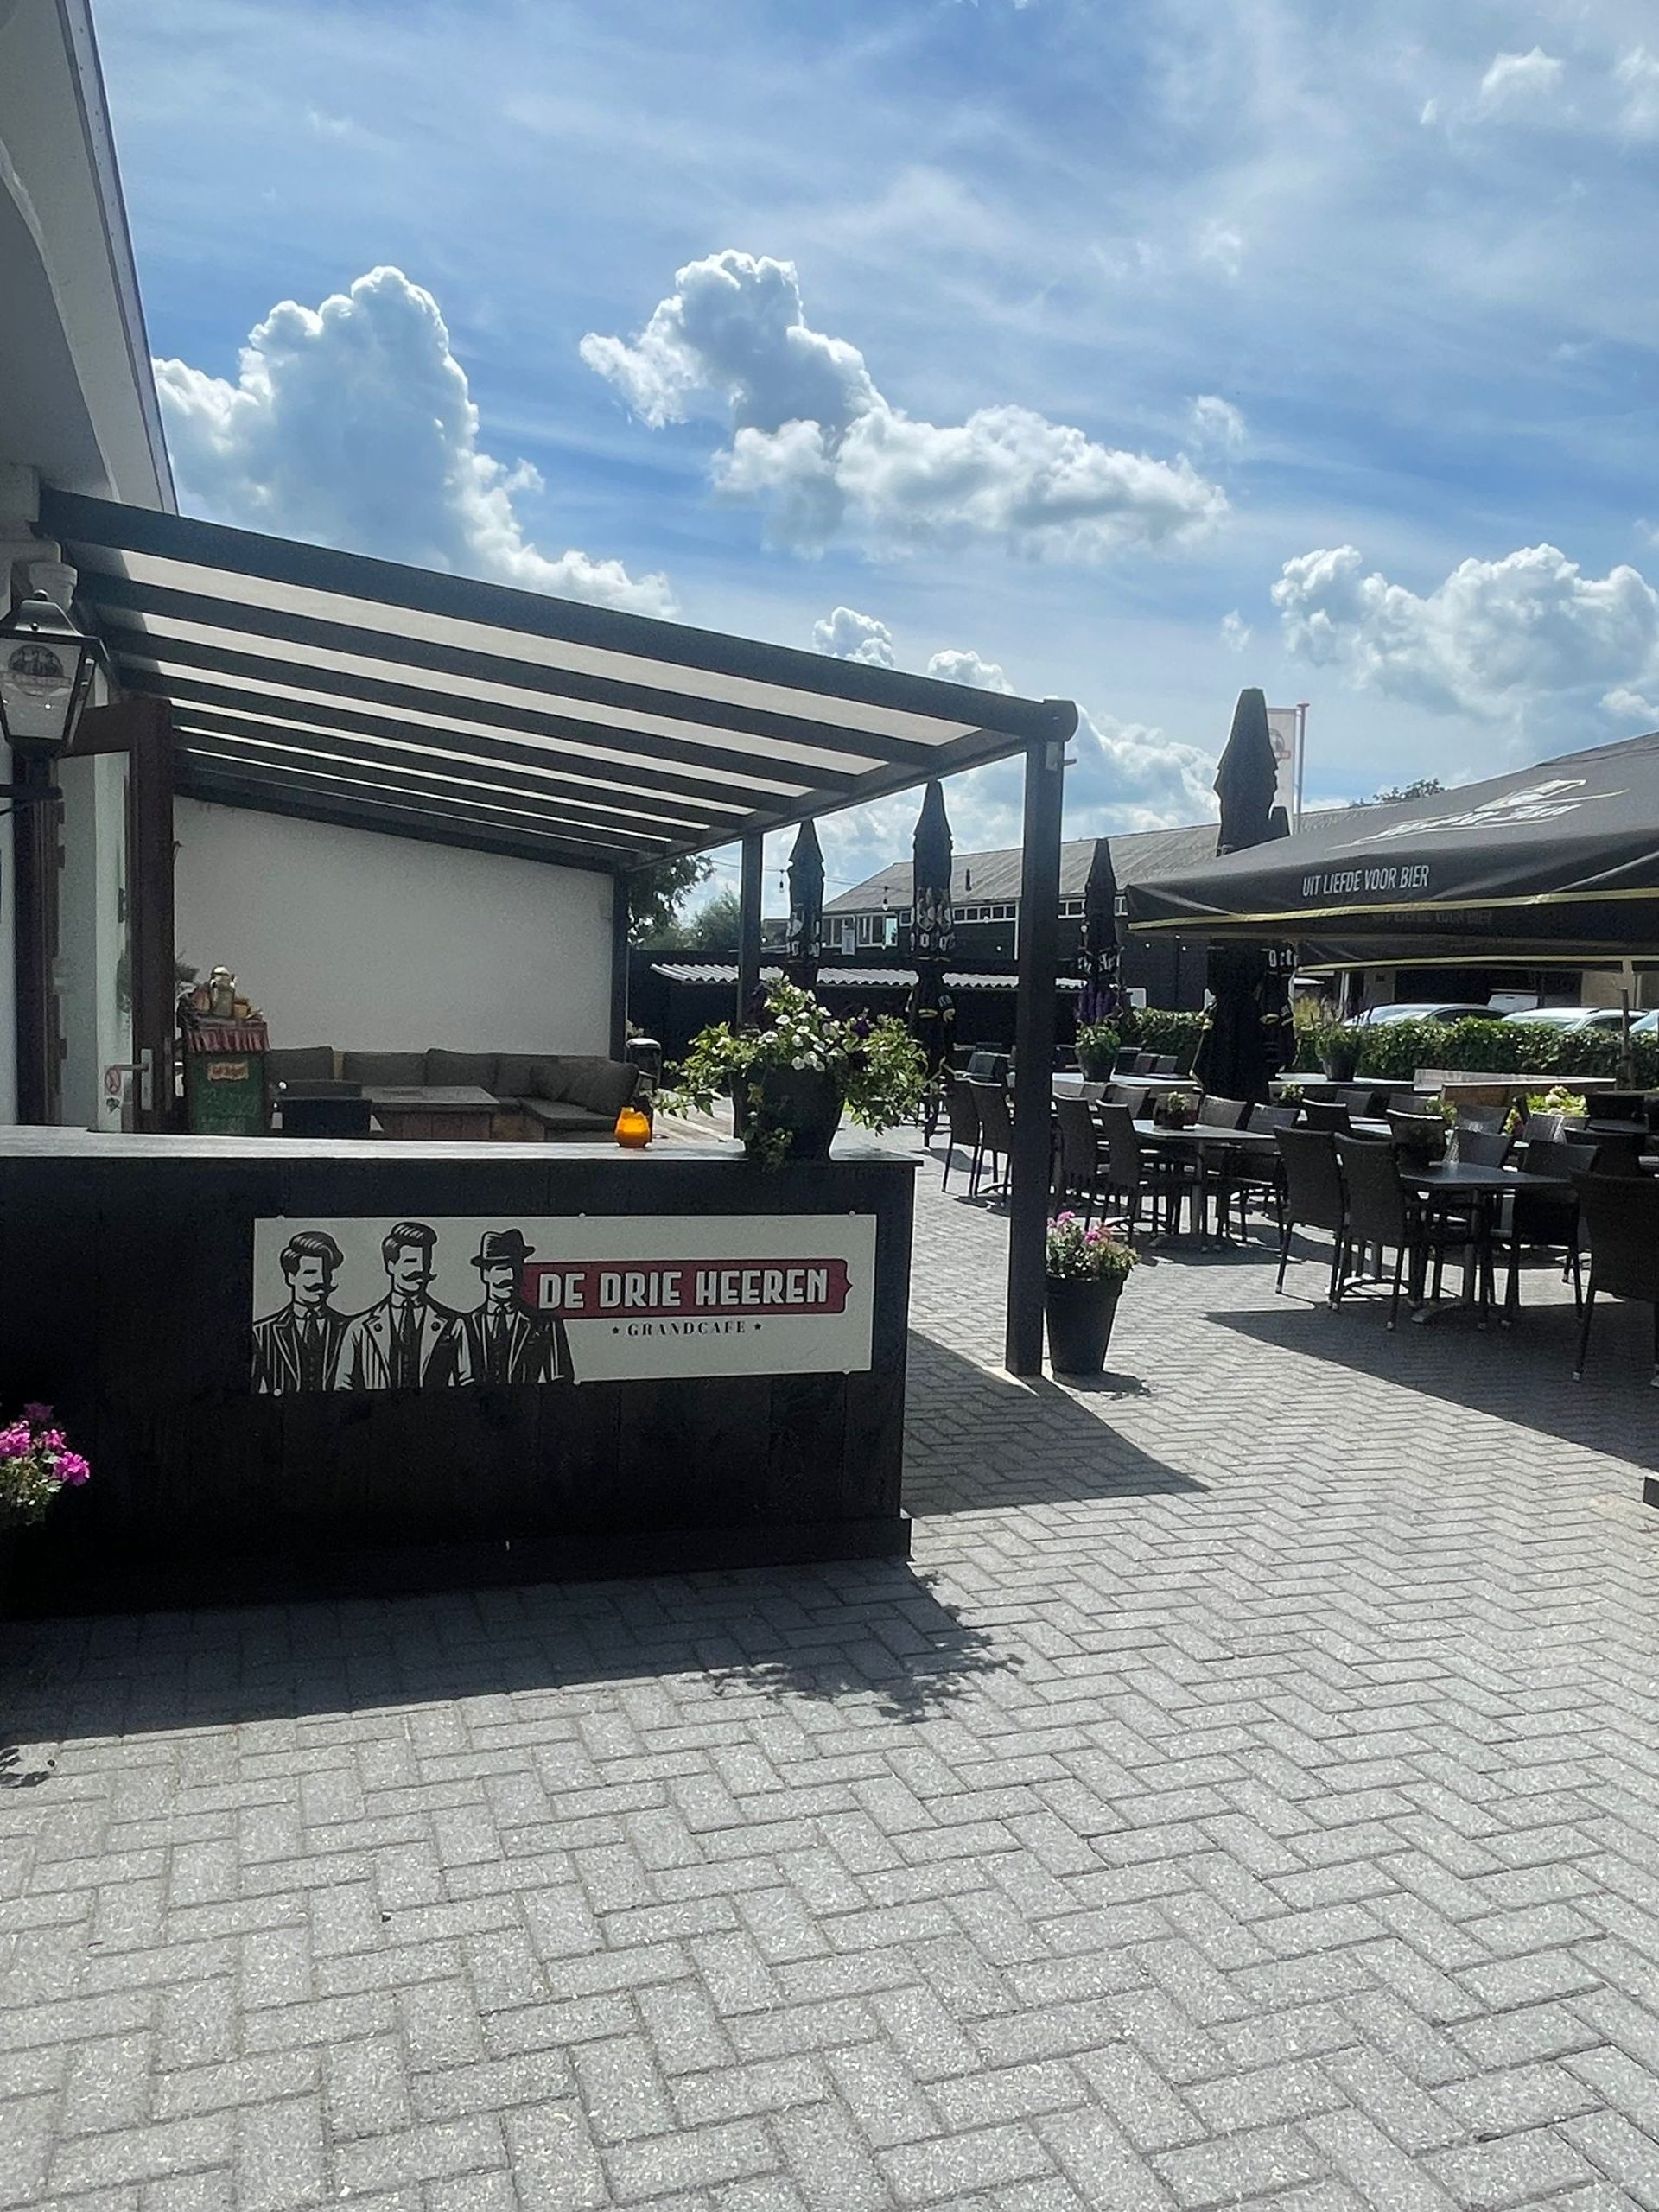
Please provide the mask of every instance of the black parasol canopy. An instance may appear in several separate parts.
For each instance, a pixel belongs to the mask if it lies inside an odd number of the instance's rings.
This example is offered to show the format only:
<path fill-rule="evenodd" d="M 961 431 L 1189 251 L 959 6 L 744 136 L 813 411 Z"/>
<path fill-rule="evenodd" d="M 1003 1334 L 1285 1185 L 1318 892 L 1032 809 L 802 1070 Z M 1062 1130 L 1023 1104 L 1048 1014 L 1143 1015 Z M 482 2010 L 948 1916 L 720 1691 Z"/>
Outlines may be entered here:
<path fill-rule="evenodd" d="M 1267 1098 L 1269 1078 L 1281 1063 L 1282 1046 L 1277 1033 L 1280 996 L 1274 962 L 1257 937 L 1256 943 L 1211 949 L 1206 968 L 1211 1002 L 1193 1070 L 1205 1090 L 1234 1099 L 1258 1101 Z M 1277 772 L 1263 691 L 1244 688 L 1238 696 L 1228 741 L 1217 766 L 1214 787 L 1222 804 L 1217 853 L 1228 855 L 1276 840 L 1284 811 L 1275 806 Z"/>
<path fill-rule="evenodd" d="M 944 986 L 944 965 L 955 949 L 951 887 L 953 842 L 940 782 L 935 779 L 927 784 L 913 838 L 910 948 L 918 976 L 908 1007 L 908 1025 L 925 1058 L 930 1080 L 938 1074 L 949 1058 L 953 1010 Z"/>
<path fill-rule="evenodd" d="M 822 949 L 824 880 L 823 861 L 814 823 L 809 819 L 800 824 L 788 866 L 789 912 L 785 941 L 785 969 L 791 981 L 809 989 L 816 984 Z"/>
<path fill-rule="evenodd" d="M 1080 989 L 1077 1016 L 1079 1024 L 1109 1020 L 1119 1008 L 1121 995 L 1119 985 L 1120 948 L 1117 931 L 1117 887 L 1109 838 L 1097 837 L 1084 887 L 1079 951 Z"/>
<path fill-rule="evenodd" d="M 1298 939 L 1310 964 L 1369 964 L 1396 958 L 1605 957 L 1659 953 L 1659 733 L 1565 756 L 1458 790 L 1393 806 L 1331 810 L 1265 850 L 1234 851 L 1202 868 L 1130 887 L 1128 900 L 1132 926 L 1217 940 Z"/>

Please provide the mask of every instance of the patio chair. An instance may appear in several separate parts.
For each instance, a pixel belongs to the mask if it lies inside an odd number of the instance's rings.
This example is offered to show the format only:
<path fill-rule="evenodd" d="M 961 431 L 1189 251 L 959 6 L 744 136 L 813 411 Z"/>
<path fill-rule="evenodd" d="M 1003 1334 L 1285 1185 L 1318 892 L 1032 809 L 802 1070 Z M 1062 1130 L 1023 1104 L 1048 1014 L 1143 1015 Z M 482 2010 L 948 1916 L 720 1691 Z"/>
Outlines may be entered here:
<path fill-rule="evenodd" d="M 1103 1160 L 1100 1134 L 1091 1109 L 1085 1099 L 1061 1097 L 1053 1102 L 1058 1132 L 1057 1193 L 1062 1203 L 1076 1194 L 1084 1198 L 1085 1222 L 1090 1219 L 1102 1198 Z"/>
<path fill-rule="evenodd" d="M 1327 1301 L 1334 1306 L 1346 1220 L 1344 1187 L 1335 1151 L 1333 1134 L 1330 1130 L 1287 1127 L 1276 1130 L 1276 1143 L 1284 1178 L 1284 1194 L 1279 1214 L 1280 1252 L 1275 1291 L 1282 1293 L 1294 1230 L 1309 1227 L 1325 1230 L 1334 1237 Z"/>
<path fill-rule="evenodd" d="M 1250 1110 L 1249 1102 L 1227 1098 L 1213 1094 L 1205 1094 L 1199 1101 L 1197 1120 L 1200 1125 L 1224 1128 L 1238 1128 L 1244 1125 Z"/>
<path fill-rule="evenodd" d="M 1111 1071 L 1113 1077 L 1135 1074 L 1140 1056 L 1134 1049 L 1120 1049 L 1114 1057 Z"/>
<path fill-rule="evenodd" d="M 1006 1052 L 985 1046 L 976 1046 L 969 1059 L 966 1073 L 972 1080 L 1002 1084 L 1007 1083 L 1009 1067 L 1009 1056 Z"/>
<path fill-rule="evenodd" d="M 1252 1203 L 1272 1213 L 1281 1231 L 1285 1173 L 1278 1152 L 1217 1147 L 1224 1166 L 1224 1184 L 1219 1194 L 1221 1231 L 1226 1235 L 1228 1208 L 1236 1203 L 1240 1239 L 1248 1235 L 1248 1213 Z M 1296 1106 L 1250 1105 L 1246 1119 L 1239 1126 L 1255 1131 L 1275 1131 L 1294 1127 L 1300 1112 Z"/>
<path fill-rule="evenodd" d="M 1649 1142 L 1644 1132 L 1610 1128 L 1593 1120 L 1586 1123 L 1583 1133 L 1584 1140 L 1594 1145 L 1594 1173 L 1623 1177 L 1643 1176 L 1641 1157 Z"/>
<path fill-rule="evenodd" d="M 963 1082 L 973 1096 L 979 1122 L 979 1147 L 970 1182 L 970 1196 L 978 1196 L 987 1159 L 990 1163 L 992 1189 L 1007 1189 L 1013 1131 L 1007 1091 L 1001 1082 L 984 1082 L 968 1077 Z M 996 1171 L 999 1160 L 1001 1163 L 1001 1173 Z"/>
<path fill-rule="evenodd" d="M 1137 1052 L 1135 1056 L 1134 1065 L 1130 1072 L 1137 1076 L 1151 1074 L 1155 1071 L 1155 1056 L 1147 1052 Z"/>
<path fill-rule="evenodd" d="M 1590 1276 L 1582 1306 L 1573 1381 L 1581 1381 L 1586 1359 L 1597 1294 L 1651 1304 L 1654 1307 L 1654 1362 L 1651 1382 L 1659 1388 L 1659 1180 L 1645 1177 L 1640 1183 L 1594 1172 L 1577 1178 L 1578 1198 L 1590 1254 Z"/>
<path fill-rule="evenodd" d="M 1346 1105 L 1332 1101 L 1306 1098 L 1301 1109 L 1306 1128 L 1332 1134 L 1351 1132 L 1351 1117 Z"/>
<path fill-rule="evenodd" d="M 1532 1173 L 1573 1179 L 1574 1187 L 1554 1191 L 1516 1190 L 1506 1205 L 1497 1230 L 1497 1241 L 1508 1253 L 1504 1318 L 1511 1320 L 1519 1306 L 1519 1270 L 1524 1252 L 1541 1251 L 1561 1259 L 1563 1279 L 1571 1274 L 1576 1309 L 1582 1312 L 1581 1231 L 1576 1180 L 1594 1170 L 1597 1154 L 1592 1146 L 1541 1138 L 1529 1142 L 1523 1166 Z"/>
<path fill-rule="evenodd" d="M 1426 1262 L 1432 1255 L 1433 1264 L 1432 1296 L 1440 1296 L 1446 1250 L 1467 1246 L 1473 1232 L 1467 1218 L 1447 1215 L 1420 1204 L 1402 1182 L 1393 1143 L 1338 1135 L 1333 1141 L 1345 1193 L 1346 1217 L 1342 1263 L 1338 1269 L 1334 1302 L 1339 1306 L 1345 1285 L 1348 1257 L 1357 1244 L 1395 1250 L 1387 1328 L 1395 1328 L 1402 1287 L 1409 1265 L 1409 1288 L 1416 1294 Z"/>
<path fill-rule="evenodd" d="M 1491 1132 L 1503 1132 L 1507 1120 L 1507 1110 L 1501 1106 L 1464 1105 L 1458 1108 L 1456 1126 L 1459 1131 Z"/>
<path fill-rule="evenodd" d="M 1444 1158 L 1446 1148 L 1447 1135 L 1446 1122 L 1438 1115 L 1419 1115 L 1391 1110 L 1386 1116 L 1390 1138 L 1404 1155 L 1427 1166 Z"/>
<path fill-rule="evenodd" d="M 1497 1168 L 1506 1165 L 1515 1141 L 1501 1128 L 1487 1129 L 1459 1126 L 1452 1132 L 1447 1154 L 1455 1156 L 1457 1164 Z"/>
<path fill-rule="evenodd" d="M 1198 1162 L 1191 1154 L 1155 1151 L 1142 1146 L 1128 1107 L 1108 1104 L 1098 1109 L 1108 1149 L 1108 1179 L 1114 1203 L 1122 1205 L 1132 1236 L 1138 1224 L 1141 1201 L 1151 1204 L 1155 1230 L 1161 1204 L 1166 1230 L 1178 1226 L 1181 1197 L 1192 1194 L 1196 1201 L 1199 1188 Z"/>
<path fill-rule="evenodd" d="M 1173 1076 L 1179 1072 L 1179 1055 L 1170 1054 L 1154 1057 L 1150 1072 L 1159 1076 L 1167 1075 Z"/>
<path fill-rule="evenodd" d="M 948 1117 L 948 1132 L 941 1188 L 946 1187 L 957 1149 L 968 1153 L 970 1194 L 976 1185 L 981 1144 L 980 1118 L 972 1085 L 960 1075 L 947 1076 L 944 1095 Z"/>
<path fill-rule="evenodd" d="M 1371 1089 L 1363 1085 L 1340 1087 L 1334 1094 L 1334 1102 L 1345 1106 L 1353 1118 L 1382 1118 L 1388 1111 L 1391 1095 L 1389 1091 Z"/>

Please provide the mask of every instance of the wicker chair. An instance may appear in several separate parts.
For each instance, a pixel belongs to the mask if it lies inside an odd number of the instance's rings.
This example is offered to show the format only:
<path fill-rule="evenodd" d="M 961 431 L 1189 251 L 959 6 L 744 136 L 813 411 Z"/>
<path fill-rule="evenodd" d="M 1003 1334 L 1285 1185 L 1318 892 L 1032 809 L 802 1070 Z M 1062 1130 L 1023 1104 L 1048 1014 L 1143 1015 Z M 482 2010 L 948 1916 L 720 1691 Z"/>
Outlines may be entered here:
<path fill-rule="evenodd" d="M 1306 1128 L 1328 1133 L 1350 1134 L 1351 1129 L 1351 1118 L 1347 1105 L 1332 1101 L 1306 1098 L 1301 1109 Z"/>
<path fill-rule="evenodd" d="M 969 1176 L 970 1194 L 976 1185 L 981 1144 L 981 1123 L 973 1084 L 958 1074 L 946 1078 L 945 1099 L 948 1118 L 948 1132 L 941 1188 L 946 1188 L 955 1154 L 959 1148 L 969 1155 Z"/>
<path fill-rule="evenodd" d="M 1573 1179 L 1573 1187 L 1554 1191 L 1516 1190 L 1507 1206 L 1498 1230 L 1499 1240 L 1508 1253 L 1505 1316 L 1511 1320 L 1519 1306 L 1519 1273 L 1522 1255 L 1530 1249 L 1561 1258 L 1563 1275 L 1572 1274 L 1575 1307 L 1582 1313 L 1583 1299 L 1580 1254 L 1582 1237 L 1576 1181 L 1596 1168 L 1596 1152 L 1592 1146 L 1540 1138 L 1528 1143 L 1525 1166 L 1532 1173 Z"/>
<path fill-rule="evenodd" d="M 1647 1177 L 1637 1182 L 1595 1172 L 1577 1178 L 1578 1198 L 1590 1253 L 1590 1278 L 1583 1302 L 1573 1380 L 1581 1381 L 1587 1356 L 1595 1300 L 1598 1294 L 1651 1304 L 1654 1308 L 1654 1363 L 1651 1382 L 1659 1388 L 1659 1181 Z"/>
<path fill-rule="evenodd" d="M 1100 1133 L 1089 1103 L 1082 1098 L 1059 1097 L 1053 1103 L 1058 1138 L 1056 1183 L 1058 1195 L 1063 1202 L 1078 1195 L 1084 1199 L 1085 1221 L 1090 1220 L 1101 1201 L 1103 1169 Z"/>
<path fill-rule="evenodd" d="M 979 1147 L 970 1183 L 970 1195 L 978 1196 L 988 1159 L 990 1164 L 990 1188 L 1007 1190 L 1013 1135 L 1007 1094 L 1001 1083 L 963 1079 L 973 1095 L 979 1122 Z M 1002 1162 L 1000 1174 L 996 1170 L 999 1160 Z"/>
<path fill-rule="evenodd" d="M 1396 1325 L 1402 1288 L 1409 1262 L 1412 1291 L 1416 1292 L 1421 1265 L 1432 1253 L 1434 1262 L 1433 1295 L 1439 1296 L 1445 1250 L 1468 1243 L 1472 1231 L 1467 1220 L 1438 1212 L 1420 1205 L 1402 1181 L 1393 1145 L 1380 1141 L 1338 1135 L 1333 1141 L 1344 1188 L 1346 1212 L 1343 1262 L 1338 1268 L 1334 1303 L 1340 1304 L 1345 1283 L 1347 1257 L 1357 1244 L 1395 1251 L 1387 1325 L 1392 1331 Z"/>
<path fill-rule="evenodd" d="M 1191 1156 L 1151 1151 L 1141 1144 L 1128 1107 L 1105 1104 L 1098 1110 L 1108 1146 L 1108 1177 L 1114 1201 L 1123 1205 L 1132 1236 L 1137 1225 L 1142 1200 L 1151 1204 L 1155 1230 L 1160 1205 L 1163 1207 L 1165 1229 L 1176 1226 L 1182 1196 L 1198 1196 L 1199 1183 L 1197 1162 Z"/>
<path fill-rule="evenodd" d="M 1335 1305 L 1346 1223 L 1344 1191 L 1335 1151 L 1333 1134 L 1328 1130 L 1291 1127 L 1277 1129 L 1276 1142 L 1284 1177 L 1284 1195 L 1279 1215 L 1280 1251 L 1275 1290 L 1282 1293 L 1294 1230 L 1299 1227 L 1325 1230 L 1334 1237 L 1327 1301 Z"/>

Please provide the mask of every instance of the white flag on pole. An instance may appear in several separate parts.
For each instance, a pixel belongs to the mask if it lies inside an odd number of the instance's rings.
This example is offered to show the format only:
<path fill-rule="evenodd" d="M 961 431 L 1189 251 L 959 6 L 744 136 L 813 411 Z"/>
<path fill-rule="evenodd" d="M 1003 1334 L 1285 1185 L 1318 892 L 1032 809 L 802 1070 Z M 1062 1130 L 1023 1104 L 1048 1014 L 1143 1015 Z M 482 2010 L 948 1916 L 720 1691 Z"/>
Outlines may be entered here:
<path fill-rule="evenodd" d="M 1300 811 L 1306 708 L 1306 702 L 1293 707 L 1268 709 L 1268 721 L 1277 769 L 1275 804 L 1284 807 L 1293 829 L 1297 825 Z"/>

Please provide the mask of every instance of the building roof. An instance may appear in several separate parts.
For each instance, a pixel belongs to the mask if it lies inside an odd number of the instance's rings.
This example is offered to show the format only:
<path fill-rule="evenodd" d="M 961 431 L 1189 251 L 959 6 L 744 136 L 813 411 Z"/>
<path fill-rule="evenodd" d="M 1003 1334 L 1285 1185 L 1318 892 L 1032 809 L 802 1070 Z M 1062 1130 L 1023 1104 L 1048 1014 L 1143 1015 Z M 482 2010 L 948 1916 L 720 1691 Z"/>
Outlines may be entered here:
<path fill-rule="evenodd" d="M 916 969 L 901 967 L 859 969 L 824 966 L 819 969 L 818 989 L 837 988 L 907 991 L 918 981 Z M 733 962 L 653 962 L 652 972 L 680 984 L 735 986 L 739 971 Z M 1017 975 L 976 972 L 949 972 L 942 978 L 947 988 L 958 992 L 1017 990 Z M 758 973 L 762 982 L 779 981 L 784 971 L 776 965 L 763 965 Z M 1058 988 L 1077 988 L 1077 978 L 1057 976 Z"/>
<path fill-rule="evenodd" d="M 1214 856 L 1217 825 L 1213 823 L 1113 836 L 1109 840 L 1119 889 L 1136 881 L 1197 866 Z M 1018 848 L 954 855 L 951 898 L 959 904 L 1001 903 L 1019 900 L 1023 854 Z M 825 918 L 904 909 L 911 901 L 912 863 L 906 857 L 825 904 Z M 1095 852 L 1095 839 L 1066 840 L 1061 847 L 1061 898 L 1081 898 Z"/>
<path fill-rule="evenodd" d="M 791 824 L 1071 735 L 1077 717 L 1070 702 L 1034 702 L 73 494 L 41 493 L 41 519 L 62 542 L 126 689 L 171 702 L 181 791 L 204 799 L 607 870 L 626 870 Z"/>

